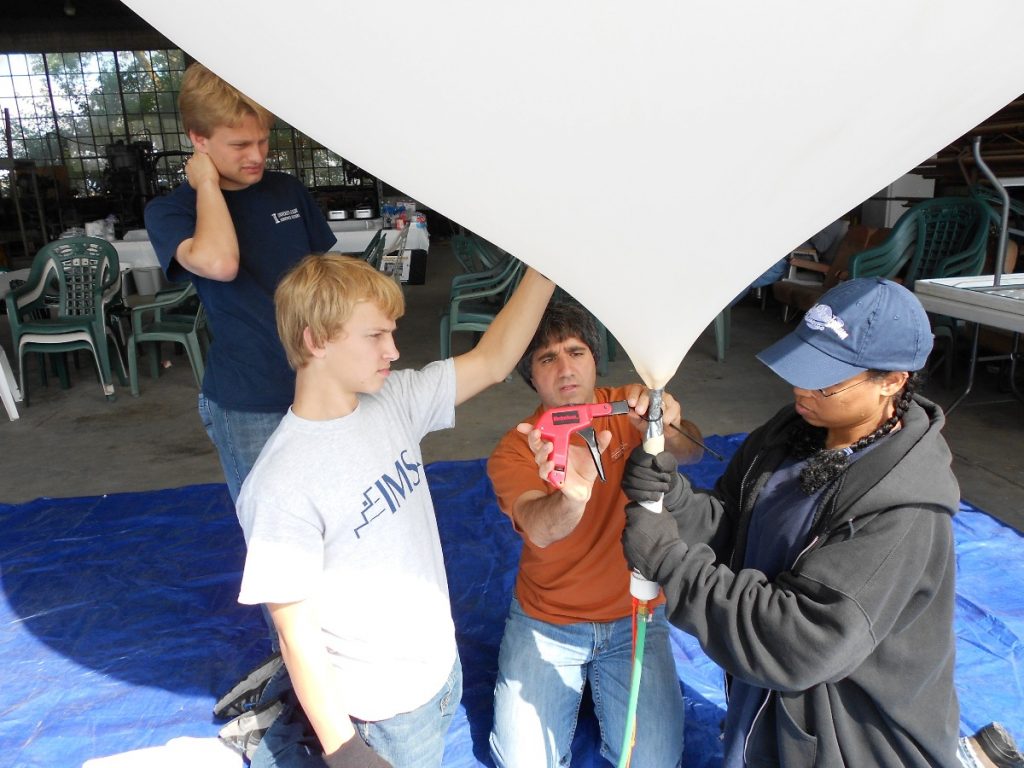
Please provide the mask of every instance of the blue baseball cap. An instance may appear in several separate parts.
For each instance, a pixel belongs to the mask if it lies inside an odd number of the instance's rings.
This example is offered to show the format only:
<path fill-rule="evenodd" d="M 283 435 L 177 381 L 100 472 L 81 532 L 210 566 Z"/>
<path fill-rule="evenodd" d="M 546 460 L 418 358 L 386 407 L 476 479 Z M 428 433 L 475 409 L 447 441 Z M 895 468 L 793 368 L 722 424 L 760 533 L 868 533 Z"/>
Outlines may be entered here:
<path fill-rule="evenodd" d="M 933 335 L 927 314 L 914 294 L 898 283 L 882 278 L 861 278 L 843 282 L 824 294 L 804 316 L 795 330 L 757 355 L 758 359 L 791 385 L 803 389 L 820 389 L 830 387 L 867 370 L 914 372 L 924 367 L 933 344 Z"/>

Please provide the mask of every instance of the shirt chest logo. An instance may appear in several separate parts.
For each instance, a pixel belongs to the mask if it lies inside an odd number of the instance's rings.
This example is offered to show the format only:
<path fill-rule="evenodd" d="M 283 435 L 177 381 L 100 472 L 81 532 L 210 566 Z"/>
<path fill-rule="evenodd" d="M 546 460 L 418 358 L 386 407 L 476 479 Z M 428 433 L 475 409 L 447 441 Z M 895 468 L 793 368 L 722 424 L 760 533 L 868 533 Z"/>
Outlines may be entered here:
<path fill-rule="evenodd" d="M 292 220 L 301 218 L 298 207 L 270 214 L 275 224 L 280 224 Z"/>
<path fill-rule="evenodd" d="M 394 463 L 394 472 L 383 474 L 362 492 L 360 503 L 361 508 L 358 523 L 353 530 L 356 538 L 361 538 L 363 529 L 386 512 L 396 514 L 419 485 L 422 479 L 421 469 L 422 465 L 406 450 L 401 452 L 400 456 Z"/>
<path fill-rule="evenodd" d="M 628 445 L 625 443 L 621 443 L 617 446 L 609 446 L 609 456 L 612 461 L 619 461 L 624 457 L 628 449 Z"/>

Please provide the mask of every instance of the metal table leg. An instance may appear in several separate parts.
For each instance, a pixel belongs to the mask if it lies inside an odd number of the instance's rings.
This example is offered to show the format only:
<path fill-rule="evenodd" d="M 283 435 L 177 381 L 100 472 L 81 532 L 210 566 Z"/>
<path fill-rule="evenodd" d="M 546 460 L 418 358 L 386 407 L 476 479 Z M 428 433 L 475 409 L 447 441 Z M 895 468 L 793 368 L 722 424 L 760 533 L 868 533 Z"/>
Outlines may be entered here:
<path fill-rule="evenodd" d="M 965 390 L 944 410 L 947 415 L 951 413 L 970 392 L 973 386 L 976 364 L 978 360 L 978 347 L 980 327 L 979 323 L 974 323 L 970 356 L 968 381 Z M 955 337 L 952 343 L 955 343 Z"/>
<path fill-rule="evenodd" d="M 994 355 L 979 357 L 978 351 L 980 324 L 974 322 L 969 368 L 968 380 L 965 390 L 944 410 L 948 416 L 967 396 L 973 387 L 976 365 L 980 362 L 1010 359 L 1010 386 L 1012 394 L 1019 400 L 1024 402 L 1024 395 L 1016 385 L 1016 364 L 1020 354 L 1018 350 L 1019 346 L 1020 333 L 1014 331 L 1012 350 L 1009 355 Z"/>

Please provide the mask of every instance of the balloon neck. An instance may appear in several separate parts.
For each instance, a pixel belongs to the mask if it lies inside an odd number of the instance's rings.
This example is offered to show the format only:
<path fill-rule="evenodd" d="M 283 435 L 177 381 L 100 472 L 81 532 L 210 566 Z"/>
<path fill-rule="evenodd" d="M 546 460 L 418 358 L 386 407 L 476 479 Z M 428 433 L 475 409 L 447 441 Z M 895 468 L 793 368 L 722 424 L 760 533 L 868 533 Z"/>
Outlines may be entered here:
<path fill-rule="evenodd" d="M 649 404 L 647 414 L 647 428 L 644 441 L 644 448 L 647 453 L 654 455 L 664 451 L 664 433 L 662 404 L 663 400 L 663 388 L 649 389 Z"/>

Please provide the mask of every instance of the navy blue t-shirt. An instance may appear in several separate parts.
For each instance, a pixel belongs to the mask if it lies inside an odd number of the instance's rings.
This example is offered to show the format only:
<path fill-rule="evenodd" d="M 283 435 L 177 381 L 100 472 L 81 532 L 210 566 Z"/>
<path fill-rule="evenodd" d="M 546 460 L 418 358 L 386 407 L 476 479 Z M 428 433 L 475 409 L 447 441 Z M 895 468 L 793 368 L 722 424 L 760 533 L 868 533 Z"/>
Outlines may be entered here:
<path fill-rule="evenodd" d="M 273 295 L 282 276 L 307 254 L 326 252 L 337 240 L 311 196 L 298 179 L 285 173 L 266 171 L 261 181 L 243 190 L 223 192 L 235 227 L 241 255 L 237 278 L 228 282 L 212 280 L 189 273 L 174 259 L 179 243 L 194 235 L 196 219 L 196 192 L 185 182 L 168 195 L 151 201 L 145 211 L 146 227 L 159 260 L 169 280 L 176 283 L 191 279 L 207 312 L 213 339 L 206 365 L 202 392 L 223 409 L 246 411 L 284 411 L 294 399 L 294 372 L 290 369 L 276 330 Z"/>

